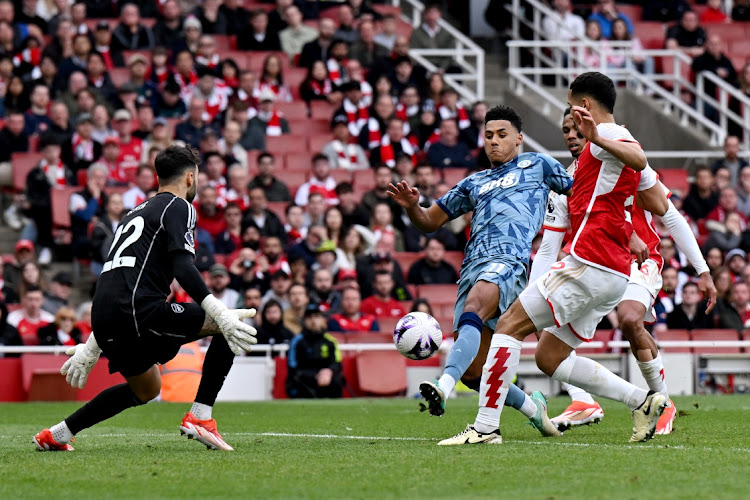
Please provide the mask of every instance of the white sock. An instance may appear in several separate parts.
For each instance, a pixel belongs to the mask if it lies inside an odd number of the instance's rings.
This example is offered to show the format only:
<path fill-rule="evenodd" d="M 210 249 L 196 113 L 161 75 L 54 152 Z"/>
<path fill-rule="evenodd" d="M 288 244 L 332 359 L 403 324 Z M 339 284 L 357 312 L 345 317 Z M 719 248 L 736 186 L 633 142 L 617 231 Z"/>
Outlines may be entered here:
<path fill-rule="evenodd" d="M 474 426 L 479 433 L 488 433 L 498 429 L 502 409 L 510 386 L 518 368 L 522 343 L 508 335 L 496 333 L 493 336 L 481 380 L 479 404 L 479 409 Z"/>
<path fill-rule="evenodd" d="M 212 418 L 212 406 L 205 405 L 200 403 L 194 402 L 192 406 L 191 411 L 196 419 L 201 420 L 208 420 Z"/>
<path fill-rule="evenodd" d="M 574 401 L 579 401 L 588 404 L 595 404 L 593 397 L 587 392 L 580 388 L 566 383 L 561 383 L 562 388 L 567 391 L 573 402 Z"/>
<path fill-rule="evenodd" d="M 456 380 L 448 374 L 443 374 L 438 381 L 438 385 L 443 392 L 446 399 L 448 398 L 453 391 L 456 384 Z"/>
<path fill-rule="evenodd" d="M 51 427 L 50 431 L 54 440 L 59 444 L 65 444 L 69 442 L 74 436 L 68 427 L 65 421 L 63 421 Z"/>
<path fill-rule="evenodd" d="M 647 397 L 647 391 L 639 388 L 617 376 L 606 368 L 590 359 L 576 356 L 574 352 L 557 367 L 552 378 L 561 382 L 571 383 L 593 394 L 622 402 L 633 409 L 641 405 Z"/>
<path fill-rule="evenodd" d="M 658 354 L 655 359 L 645 362 L 637 361 L 640 370 L 647 383 L 648 387 L 652 390 L 662 393 L 668 398 L 669 398 L 664 372 L 662 357 Z"/>
<path fill-rule="evenodd" d="M 525 396 L 524 402 L 519 411 L 523 414 L 530 419 L 535 416 L 538 408 L 536 404 L 527 393 Z"/>

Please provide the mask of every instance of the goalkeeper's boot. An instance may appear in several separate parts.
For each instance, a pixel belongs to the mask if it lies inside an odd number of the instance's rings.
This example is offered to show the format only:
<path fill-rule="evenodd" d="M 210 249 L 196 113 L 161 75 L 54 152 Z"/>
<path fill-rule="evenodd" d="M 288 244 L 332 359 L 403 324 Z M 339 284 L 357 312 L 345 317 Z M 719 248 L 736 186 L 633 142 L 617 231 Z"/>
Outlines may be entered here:
<path fill-rule="evenodd" d="M 434 416 L 438 416 L 439 417 L 443 415 L 445 411 L 445 395 L 443 391 L 439 386 L 437 380 L 432 381 L 425 381 L 420 384 L 419 389 L 421 396 L 427 401 L 429 413 Z M 420 403 L 423 407 L 422 410 L 424 410 L 424 405 Z"/>
<path fill-rule="evenodd" d="M 68 443 L 64 443 L 62 444 L 55 441 L 50 430 L 49 429 L 45 429 L 33 437 L 33 441 L 39 451 L 72 451 L 75 449 Z"/>
<path fill-rule="evenodd" d="M 561 414 L 551 419 L 552 423 L 554 423 L 560 431 L 564 431 L 572 427 L 583 425 L 589 425 L 593 423 L 598 423 L 603 419 L 604 415 L 603 411 L 599 404 L 595 402 L 591 404 L 580 401 L 573 401 Z"/>
<path fill-rule="evenodd" d="M 671 433 L 673 428 L 673 423 L 676 417 L 677 413 L 675 406 L 672 400 L 670 399 L 668 404 L 663 413 L 657 422 L 655 434 L 660 435 L 666 435 Z"/>
<path fill-rule="evenodd" d="M 646 399 L 640 406 L 632 411 L 632 415 L 634 423 L 633 432 L 629 442 L 643 442 L 647 441 L 653 437 L 658 419 L 659 419 L 668 403 L 668 398 L 659 392 L 649 391 Z"/>
<path fill-rule="evenodd" d="M 208 449 L 213 449 L 229 451 L 235 450 L 223 440 L 222 436 L 218 432 L 215 419 L 201 420 L 195 418 L 192 412 L 188 412 L 182 420 L 180 428 L 181 435 L 187 435 L 188 439 L 194 439 L 207 446 Z"/>
<path fill-rule="evenodd" d="M 530 420 L 530 424 L 539 431 L 545 437 L 560 436 L 561 432 L 558 428 L 549 418 L 547 412 L 547 402 L 545 396 L 539 391 L 534 391 L 530 396 L 530 397 L 537 407 L 537 412 Z"/>
<path fill-rule="evenodd" d="M 437 444 L 444 446 L 449 445 L 494 444 L 502 444 L 502 438 L 499 429 L 495 430 L 492 432 L 485 434 L 479 432 L 470 424 L 468 424 L 465 430 L 458 434 L 450 438 L 441 441 Z"/>

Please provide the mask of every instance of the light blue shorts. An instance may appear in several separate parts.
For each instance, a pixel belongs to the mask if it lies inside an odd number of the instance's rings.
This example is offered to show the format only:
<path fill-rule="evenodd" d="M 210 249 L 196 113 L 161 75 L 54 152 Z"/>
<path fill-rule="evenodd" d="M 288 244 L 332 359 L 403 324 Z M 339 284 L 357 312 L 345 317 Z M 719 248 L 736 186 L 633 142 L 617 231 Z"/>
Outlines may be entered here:
<path fill-rule="evenodd" d="M 465 303 L 471 289 L 477 281 L 486 281 L 499 286 L 499 293 L 498 312 L 483 324 L 494 331 L 500 315 L 506 311 L 524 289 L 527 283 L 527 270 L 523 263 L 517 261 L 494 259 L 477 259 L 464 264 L 461 269 L 457 300 L 454 310 L 453 332 L 457 331 L 459 319 L 464 310 Z"/>

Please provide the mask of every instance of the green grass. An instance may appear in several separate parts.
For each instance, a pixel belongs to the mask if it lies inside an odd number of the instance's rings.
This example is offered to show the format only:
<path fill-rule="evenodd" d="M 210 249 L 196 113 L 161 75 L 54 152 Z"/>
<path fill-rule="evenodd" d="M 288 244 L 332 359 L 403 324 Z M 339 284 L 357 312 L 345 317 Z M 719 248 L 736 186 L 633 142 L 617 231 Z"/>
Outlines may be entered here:
<path fill-rule="evenodd" d="M 3 425 L 0 448 L 0 499 L 48 497 L 94 498 L 196 498 L 219 497 L 268 498 L 556 498 L 747 498 L 750 487 L 750 438 L 747 431 L 750 396 L 697 396 L 675 398 L 678 409 L 686 413 L 676 420 L 674 433 L 642 444 L 628 444 L 631 426 L 630 414 L 622 405 L 604 400 L 605 418 L 602 424 L 568 431 L 564 437 L 543 439 L 516 411 L 505 409 L 502 428 L 505 444 L 498 446 L 437 447 L 436 441 L 461 431 L 476 414 L 476 397 L 449 401 L 446 415 L 439 419 L 418 413 L 416 400 L 284 401 L 244 404 L 219 403 L 214 411 L 224 438 L 237 449 L 233 452 L 209 451 L 197 443 L 179 436 L 178 424 L 189 405 L 156 403 L 130 410 L 79 435 L 73 453 L 36 453 L 30 438 L 41 429 L 55 423 L 78 406 L 66 403 L 0 404 Z M 556 414 L 568 404 L 567 399 L 557 398 L 550 401 L 550 414 Z M 305 434 L 309 436 L 270 436 L 263 433 Z M 321 435 L 368 437 L 361 440 Z"/>

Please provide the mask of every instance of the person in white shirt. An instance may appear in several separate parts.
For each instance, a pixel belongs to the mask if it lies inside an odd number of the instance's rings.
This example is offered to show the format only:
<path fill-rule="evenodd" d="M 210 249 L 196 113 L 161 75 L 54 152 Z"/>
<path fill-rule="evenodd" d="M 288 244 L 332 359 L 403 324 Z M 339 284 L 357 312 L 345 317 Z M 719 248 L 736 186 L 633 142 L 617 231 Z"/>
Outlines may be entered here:
<path fill-rule="evenodd" d="M 543 31 L 547 39 L 551 41 L 563 41 L 580 40 L 584 38 L 585 28 L 585 22 L 580 16 L 573 14 L 570 0 L 553 0 L 554 14 L 546 17 L 543 21 L 542 25 Z"/>
<path fill-rule="evenodd" d="M 131 210 L 148 199 L 148 193 L 154 189 L 156 177 L 154 170 L 149 164 L 143 164 L 138 167 L 136 179 L 136 185 L 124 193 L 122 197 L 122 201 L 124 209 Z"/>

